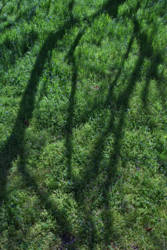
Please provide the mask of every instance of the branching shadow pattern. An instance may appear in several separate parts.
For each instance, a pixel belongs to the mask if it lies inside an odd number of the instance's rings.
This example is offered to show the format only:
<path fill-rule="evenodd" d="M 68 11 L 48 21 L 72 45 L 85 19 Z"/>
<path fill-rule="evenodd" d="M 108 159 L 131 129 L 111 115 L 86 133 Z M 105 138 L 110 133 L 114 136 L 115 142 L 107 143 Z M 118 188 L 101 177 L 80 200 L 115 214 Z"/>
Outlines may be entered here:
<path fill-rule="evenodd" d="M 154 77 L 157 81 L 157 87 L 160 96 L 165 104 L 165 98 L 162 90 L 158 85 L 162 80 L 158 73 L 158 65 L 163 62 L 160 54 L 154 52 L 152 45 L 152 41 L 148 39 L 146 32 L 141 31 L 140 25 L 135 17 L 130 17 L 133 24 L 133 33 L 129 41 L 126 52 L 122 58 L 121 65 L 114 79 L 111 83 L 105 101 L 100 107 L 95 103 L 91 109 L 81 115 L 81 123 L 84 123 L 90 119 L 91 113 L 95 110 L 110 106 L 114 101 L 115 109 L 111 110 L 110 118 L 107 124 L 101 120 L 99 121 L 104 125 L 100 135 L 97 139 L 93 149 L 89 156 L 90 162 L 90 167 L 86 169 L 81 182 L 76 182 L 72 175 L 72 161 L 73 149 L 72 145 L 73 135 L 73 128 L 77 125 L 74 120 L 75 102 L 77 87 L 78 68 L 75 56 L 75 50 L 85 33 L 87 28 L 91 26 L 95 19 L 99 17 L 102 13 L 108 13 L 111 18 L 116 18 L 118 13 L 118 7 L 126 1 L 121 0 L 119 1 L 108 1 L 103 5 L 101 9 L 91 16 L 85 19 L 87 23 L 84 28 L 79 31 L 66 57 L 67 62 L 71 65 L 72 73 L 71 86 L 71 90 L 67 112 L 66 134 L 65 138 L 66 156 L 66 164 L 68 171 L 68 178 L 74 180 L 73 192 L 77 203 L 81 208 L 86 198 L 84 192 L 88 186 L 93 186 L 100 171 L 100 165 L 103 155 L 105 143 L 109 135 L 112 133 L 114 138 L 113 151 L 106 168 L 109 176 L 104 181 L 102 189 L 104 200 L 104 206 L 103 217 L 105 228 L 105 239 L 106 247 L 111 242 L 113 230 L 112 225 L 112 216 L 110 213 L 110 206 L 108 194 L 113 187 L 116 181 L 118 161 L 121 149 L 121 142 L 124 135 L 124 131 L 126 115 L 126 111 L 129 106 L 129 102 L 137 83 L 141 76 L 141 70 L 145 59 L 151 59 L 151 63 L 146 76 L 146 82 L 142 94 L 142 99 L 144 107 L 146 107 L 150 80 Z M 50 33 L 44 43 L 39 52 L 32 70 L 30 78 L 22 98 L 17 116 L 12 132 L 10 136 L 1 150 L 0 155 L 0 204 L 6 199 L 6 191 L 7 179 L 12 163 L 15 159 L 19 158 L 19 170 L 24 180 L 27 187 L 31 186 L 37 195 L 41 203 L 49 212 L 59 226 L 59 233 L 62 240 L 62 249 L 66 243 L 74 241 L 74 236 L 70 234 L 71 226 L 63 215 L 48 198 L 48 194 L 44 191 L 40 190 L 34 177 L 26 170 L 26 161 L 24 145 L 25 129 L 26 131 L 25 121 L 31 121 L 33 115 L 33 111 L 35 107 L 35 97 L 37 94 L 40 77 L 42 76 L 46 61 L 49 60 L 49 56 L 53 49 L 57 47 L 58 41 L 62 40 L 66 33 L 71 31 L 74 26 L 80 22 L 73 17 L 72 11 L 74 6 L 74 0 L 69 3 L 69 15 L 70 17 L 58 31 Z M 125 63 L 129 56 L 135 38 L 139 47 L 139 55 L 131 74 L 126 81 L 125 88 L 116 99 L 113 93 L 115 86 L 118 81 Z M 91 235 L 85 235 L 89 240 L 89 249 L 95 249 L 95 239 L 96 231 L 92 217 L 92 211 L 88 211 L 83 212 L 91 227 Z M 117 111 L 119 111 L 119 118 L 116 123 Z M 51 1 L 49 1 L 48 12 L 49 10 Z M 17 9 L 21 3 L 19 0 Z M 90 187 L 89 193 L 92 192 Z"/>

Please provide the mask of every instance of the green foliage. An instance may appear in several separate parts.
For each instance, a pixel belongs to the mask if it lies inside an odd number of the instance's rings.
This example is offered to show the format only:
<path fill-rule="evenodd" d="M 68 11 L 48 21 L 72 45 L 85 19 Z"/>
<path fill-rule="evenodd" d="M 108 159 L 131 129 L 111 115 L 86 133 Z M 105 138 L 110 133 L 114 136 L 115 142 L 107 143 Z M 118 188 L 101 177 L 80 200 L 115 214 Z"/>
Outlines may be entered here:
<path fill-rule="evenodd" d="M 89 1 L 15 0 L 5 1 L 0 4 L 0 162 L 0 249 L 52 249 L 166 249 L 167 243 L 166 209 L 167 203 L 166 187 L 167 165 L 167 112 L 166 89 L 167 71 L 167 49 L 166 16 L 165 1 L 130 0 L 104 1 Z"/>

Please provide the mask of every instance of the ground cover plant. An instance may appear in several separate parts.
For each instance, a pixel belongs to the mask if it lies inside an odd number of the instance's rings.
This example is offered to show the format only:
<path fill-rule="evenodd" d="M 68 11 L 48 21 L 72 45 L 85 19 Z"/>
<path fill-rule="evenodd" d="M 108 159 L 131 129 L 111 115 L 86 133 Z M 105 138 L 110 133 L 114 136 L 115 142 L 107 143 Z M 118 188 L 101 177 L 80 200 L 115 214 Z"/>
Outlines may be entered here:
<path fill-rule="evenodd" d="M 84 249 L 167 249 L 167 243 L 167 91 L 166 87 L 167 77 L 167 0 L 112 0 L 83 1 L 79 0 L 13 0 L 9 1 L 3 0 L 0 4 L 0 249 L 22 250 L 51 249 Z"/>

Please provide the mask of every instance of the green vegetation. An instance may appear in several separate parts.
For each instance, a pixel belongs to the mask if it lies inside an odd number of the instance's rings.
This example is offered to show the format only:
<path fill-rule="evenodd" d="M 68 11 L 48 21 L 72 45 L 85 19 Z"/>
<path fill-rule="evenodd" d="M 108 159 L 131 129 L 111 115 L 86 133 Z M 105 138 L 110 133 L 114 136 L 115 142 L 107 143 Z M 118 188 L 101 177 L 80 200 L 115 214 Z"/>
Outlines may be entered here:
<path fill-rule="evenodd" d="M 0 5 L 0 172 L 0 249 L 22 250 L 73 249 L 81 250 L 92 249 L 98 250 L 121 249 L 167 249 L 167 97 L 167 8 L 167 0 L 112 0 L 93 0 L 56 0 L 1 0 Z"/>

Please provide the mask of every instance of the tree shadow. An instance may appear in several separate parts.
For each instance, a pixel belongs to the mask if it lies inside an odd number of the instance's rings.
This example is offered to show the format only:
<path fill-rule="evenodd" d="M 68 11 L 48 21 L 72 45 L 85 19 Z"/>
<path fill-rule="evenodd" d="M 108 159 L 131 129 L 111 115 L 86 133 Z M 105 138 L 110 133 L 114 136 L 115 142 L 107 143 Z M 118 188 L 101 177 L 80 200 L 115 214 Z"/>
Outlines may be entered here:
<path fill-rule="evenodd" d="M 79 182 L 74 180 L 73 192 L 75 193 L 75 195 L 76 201 L 80 203 L 83 198 L 82 195 L 84 192 L 86 186 L 94 176 L 97 176 L 98 166 L 98 164 L 101 160 L 102 155 L 104 148 L 104 143 L 109 132 L 108 125 L 107 128 L 102 134 L 98 140 L 92 157 L 92 161 L 91 161 L 93 166 L 90 170 L 86 171 L 85 177 L 82 178 L 83 182 L 81 183 L 77 183 Z M 74 100 L 76 89 L 77 74 L 76 73 L 75 59 L 73 55 L 75 49 L 78 43 L 77 41 L 79 40 L 77 35 L 77 37 L 68 54 L 70 55 L 73 65 L 73 71 L 72 78 L 73 82 L 70 99 L 70 105 L 69 103 L 67 126 L 68 130 L 66 139 L 67 161 L 67 166 L 69 170 L 69 174 L 71 177 L 71 170 L 72 148 L 72 130 L 74 126 L 73 120 L 74 112 Z M 112 88 L 110 88 L 106 102 L 108 105 L 108 101 L 111 100 L 112 96 L 111 94 L 113 86 L 115 85 L 121 73 L 121 70 L 129 54 L 134 39 L 133 35 L 129 43 L 128 48 L 122 60 L 121 66 L 112 85 Z M 90 249 L 94 249 L 95 240 L 95 227 L 93 221 L 92 221 L 90 216 L 86 216 L 89 217 L 90 222 L 92 230 L 91 231 L 91 236 L 89 241 L 89 245 Z M 116 17 L 119 5 L 117 1 L 117 3 L 115 7 L 110 13 L 113 17 Z M 115 5 L 110 5 L 110 2 L 106 2 L 108 3 L 104 7 L 103 5 L 102 11 L 106 11 L 106 8 L 110 8 Z M 92 18 L 93 21 L 100 13 L 100 11 L 99 10 Z M 86 111 L 86 115 L 88 118 L 88 114 Z M 122 2 L 124 1 L 120 1 L 120 5 Z M 81 194 L 80 190 L 82 190 L 82 194 Z M 92 110 L 89 112 L 92 113 Z"/>
<path fill-rule="evenodd" d="M 125 125 L 126 111 L 128 107 L 129 101 L 135 87 L 137 81 L 140 74 L 141 67 L 144 60 L 143 56 L 139 56 L 131 76 L 129 80 L 129 83 L 126 89 L 119 97 L 116 103 L 117 109 L 111 113 L 111 117 L 109 122 L 102 134 L 99 138 L 96 147 L 99 150 L 95 150 L 95 154 L 91 162 L 94 162 L 93 169 L 93 178 L 89 179 L 89 181 L 94 181 L 97 177 L 100 170 L 99 168 L 103 153 L 104 149 L 104 144 L 109 134 L 113 133 L 114 140 L 113 151 L 111 157 L 107 166 L 106 165 L 107 173 L 107 179 L 104 181 L 102 190 L 104 203 L 103 204 L 105 208 L 104 211 L 103 217 L 105 228 L 105 242 L 107 246 L 111 242 L 113 234 L 112 223 L 113 218 L 110 212 L 110 201 L 109 194 L 114 186 L 117 179 L 117 165 L 120 157 L 121 147 L 121 143 L 123 136 L 123 132 Z M 119 121 L 117 125 L 114 124 L 117 114 L 117 110 L 120 110 Z M 81 187 L 83 188 L 85 184 Z M 89 173 L 86 174 L 89 176 Z M 87 186 L 87 180 L 86 183 Z"/>
<path fill-rule="evenodd" d="M 63 215 L 64 214 L 60 214 L 49 200 L 48 197 L 48 193 L 41 192 L 36 183 L 35 179 L 30 175 L 26 169 L 26 164 L 24 151 L 24 140 L 26 129 L 29 125 L 31 121 L 33 115 L 33 111 L 35 107 L 35 97 L 37 93 L 40 78 L 44 70 L 44 66 L 49 57 L 51 51 L 57 46 L 57 42 L 63 38 L 67 31 L 71 30 L 74 24 L 74 20 L 67 20 L 59 31 L 50 33 L 44 43 L 36 59 L 33 69 L 31 73 L 30 79 L 24 92 L 22 99 L 20 103 L 20 108 L 18 112 L 17 117 L 10 136 L 7 140 L 5 144 L 1 149 L 0 156 L 0 204 L 6 200 L 7 194 L 6 186 L 7 184 L 7 178 L 10 170 L 12 166 L 13 161 L 19 157 L 20 157 L 19 170 L 23 177 L 25 181 L 27 186 L 32 187 L 35 191 L 41 202 L 46 208 L 54 217 L 60 225 L 62 242 L 70 241 L 72 236 L 66 231 L 69 226 L 67 228 L 67 223 L 65 217 L 62 221 Z M 75 74 L 73 77 L 75 83 Z M 77 38 L 81 37 L 81 33 Z M 73 66 L 73 67 L 75 71 L 75 66 Z M 74 92 L 75 87 L 73 87 Z M 57 212 L 57 215 L 54 214 Z M 43 85 L 43 89 L 45 88 Z M 41 92 L 42 95 L 42 89 Z"/>
<path fill-rule="evenodd" d="M 105 241 L 108 245 L 112 236 L 112 216 L 110 212 L 110 202 L 108 196 L 116 181 L 118 160 L 119 160 L 121 149 L 121 143 L 124 133 L 126 115 L 126 111 L 129 105 L 129 102 L 141 73 L 140 72 L 145 58 L 150 56 L 150 45 L 148 43 L 146 34 L 141 33 L 140 26 L 136 20 L 134 20 L 134 34 L 130 40 L 127 50 L 122 60 L 121 66 L 110 88 L 104 105 L 108 105 L 114 102 L 115 109 L 111 110 L 110 119 L 108 123 L 102 131 L 95 144 L 94 149 L 90 156 L 92 168 L 85 170 L 85 175 L 80 183 L 76 182 L 74 185 L 74 191 L 77 203 L 83 203 L 85 199 L 84 191 L 86 186 L 96 180 L 100 169 L 99 168 L 102 158 L 106 141 L 110 133 L 113 133 L 114 142 L 112 155 L 107 166 L 108 177 L 104 180 L 102 192 L 103 193 L 105 209 L 103 214 L 105 229 Z M 2 149 L 0 155 L 0 191 L 0 203 L 6 198 L 6 188 L 8 173 L 14 160 L 20 156 L 19 169 L 27 187 L 31 186 L 38 196 L 40 201 L 50 213 L 57 222 L 60 229 L 60 234 L 63 244 L 72 241 L 73 236 L 70 233 L 71 227 L 63 215 L 48 198 L 48 193 L 40 190 L 36 182 L 35 178 L 30 175 L 26 168 L 26 161 L 24 145 L 24 140 L 27 123 L 31 122 L 35 105 L 35 99 L 38 89 L 39 81 L 44 69 L 45 64 L 50 52 L 56 47 L 58 41 L 62 39 L 68 30 L 68 33 L 77 21 L 72 17 L 72 12 L 74 1 L 71 1 L 69 6 L 70 8 L 71 17 L 58 32 L 49 34 L 40 51 L 37 57 L 28 83 L 22 98 L 19 111 L 11 135 Z M 73 150 L 72 145 L 72 130 L 75 125 L 74 118 L 75 100 L 78 70 L 76 60 L 74 54 L 76 48 L 86 29 L 82 29 L 78 34 L 67 55 L 68 62 L 72 67 L 72 83 L 68 109 L 68 115 L 66 127 L 66 149 L 68 173 L 71 177 L 71 162 Z M 127 60 L 135 37 L 137 37 L 139 44 L 139 53 L 140 53 L 131 75 L 128 80 L 126 89 L 116 98 L 113 101 L 113 89 L 117 82 L 120 76 L 126 60 Z M 102 13 L 106 12 L 113 17 L 117 17 L 118 9 L 119 5 L 126 1 L 107 1 L 99 11 L 90 18 L 90 22 Z M 91 210 L 84 214 L 90 222 L 92 229 L 92 233 L 90 237 L 89 244 L 90 249 L 94 249 L 95 242 L 94 240 L 96 232 L 93 221 L 91 219 Z M 89 119 L 91 112 L 97 107 L 93 107 L 88 114 L 87 120 Z M 115 126 L 118 110 L 120 118 Z M 148 88 L 146 88 L 146 93 Z"/>
<path fill-rule="evenodd" d="M 38 185 L 35 178 L 27 171 L 26 166 L 26 158 L 24 152 L 24 148 L 20 156 L 20 160 L 19 164 L 18 169 L 22 175 L 24 181 L 24 185 L 28 188 L 30 188 L 30 186 L 37 196 L 39 200 L 40 205 L 45 208 L 52 217 L 56 226 L 55 225 L 55 229 L 53 229 L 53 233 L 61 238 L 62 242 L 62 247 L 66 244 L 71 244 L 71 241 L 75 241 L 75 237 L 71 234 L 72 229 L 66 218 L 63 210 L 57 208 L 55 202 L 50 199 L 49 194 L 48 192 L 38 186 Z M 58 225 L 58 230 L 57 228 Z"/>
<path fill-rule="evenodd" d="M 152 55 L 150 59 L 150 63 L 151 63 L 146 73 L 146 82 L 144 87 L 143 88 L 141 95 L 141 99 L 143 104 L 143 108 L 147 111 L 148 111 L 148 98 L 149 86 L 152 79 L 154 79 L 158 80 L 158 67 L 163 61 L 163 59 L 161 53 L 157 52 L 156 53 L 151 45 L 150 46 L 150 51 L 151 55 Z M 151 44 L 151 42 L 148 43 Z"/>
<path fill-rule="evenodd" d="M 51 0 L 49 0 L 48 3 L 47 10 L 47 14 L 49 14 L 51 6 Z"/>
<path fill-rule="evenodd" d="M 11 40 L 7 38 L 1 45 L 0 52 L 1 59 L 1 63 L 3 66 L 5 70 L 12 65 L 14 65 L 15 64 L 17 59 L 25 56 L 26 53 L 30 50 L 31 50 L 38 38 L 38 33 L 34 31 L 30 31 L 29 33 L 25 34 L 23 40 L 20 38 L 16 40 L 12 41 Z"/>
<path fill-rule="evenodd" d="M 110 207 L 108 195 L 116 181 L 117 167 L 120 156 L 121 148 L 121 143 L 123 136 L 124 127 L 126 115 L 126 111 L 129 105 L 129 101 L 135 88 L 136 82 L 140 79 L 142 66 L 144 62 L 145 58 L 149 57 L 153 54 L 152 45 L 152 41 L 148 39 L 147 35 L 140 30 L 140 26 L 136 19 L 134 19 L 134 27 L 139 47 L 139 56 L 133 71 L 129 80 L 129 83 L 125 91 L 118 97 L 117 104 L 121 110 L 120 117 L 118 125 L 114 129 L 114 141 L 113 153 L 110 159 L 108 166 L 108 178 L 104 186 L 104 197 L 106 210 L 104 213 L 104 219 L 106 230 L 106 241 L 108 245 L 111 240 L 112 228 L 112 217 L 108 217 Z M 149 72 L 149 77 L 152 77 L 155 72 L 156 72 L 160 57 L 157 54 L 152 62 L 151 67 L 151 72 Z M 144 97 L 146 97 L 148 89 L 148 83 L 145 88 Z M 112 120 L 110 125 L 112 127 Z"/>
<path fill-rule="evenodd" d="M 161 52 L 158 51 L 154 53 L 154 57 L 152 61 L 152 70 L 151 68 L 152 75 L 151 73 L 152 79 L 155 79 L 156 83 L 156 87 L 159 94 L 159 97 L 161 101 L 163 109 L 166 111 L 166 80 L 164 76 L 164 67 L 163 70 L 160 74 L 158 71 L 158 67 L 159 65 L 164 63 L 164 61 L 163 56 Z"/>
<path fill-rule="evenodd" d="M 117 167 L 120 156 L 121 148 L 121 143 L 123 136 L 124 127 L 126 115 L 126 111 L 129 105 L 129 101 L 135 88 L 136 82 L 140 79 L 142 66 L 144 62 L 145 58 L 150 58 L 153 54 L 152 43 L 153 35 L 150 41 L 145 33 L 141 31 L 138 21 L 134 18 L 134 28 L 139 47 L 139 56 L 131 76 L 129 80 L 129 83 L 125 91 L 119 96 L 117 101 L 117 105 L 121 110 L 120 117 L 118 125 L 114 129 L 114 135 L 115 139 L 113 153 L 111 157 L 110 161 L 108 165 L 108 178 L 104 186 L 104 192 L 105 202 L 107 210 L 104 214 L 104 220 L 106 227 L 106 242 L 111 242 L 112 226 L 112 217 L 108 217 L 109 209 L 110 208 L 109 199 L 108 195 L 117 179 L 116 180 Z M 156 55 L 152 61 L 151 67 L 151 71 L 147 72 L 147 77 L 152 78 L 156 71 L 157 71 L 157 67 L 160 61 L 159 55 Z M 148 89 L 149 83 L 149 79 L 145 86 L 142 98 L 143 102 L 145 101 L 146 106 L 146 100 Z M 112 120 L 110 125 L 112 127 Z"/>
<path fill-rule="evenodd" d="M 102 110 L 103 109 L 107 107 L 110 108 L 111 116 L 112 117 L 111 122 L 106 125 L 106 121 L 102 118 L 99 123 L 103 124 L 104 129 L 101 134 L 98 138 L 96 142 L 94 148 L 92 153 L 91 151 L 91 157 L 89 169 L 85 172 L 83 179 L 83 182 L 77 183 L 76 190 L 83 190 L 86 185 L 93 179 L 98 176 L 98 165 L 102 158 L 106 139 L 111 132 L 113 127 L 114 117 L 117 111 L 118 111 L 116 102 L 116 98 L 114 95 L 113 91 L 116 84 L 120 77 L 125 63 L 128 58 L 133 42 L 134 38 L 134 34 L 133 33 L 130 40 L 125 54 L 124 55 L 122 59 L 121 66 L 118 71 L 115 77 L 115 78 L 110 85 L 106 99 L 103 104 L 99 105 L 97 104 L 99 103 L 95 103 L 91 109 L 86 112 L 81 116 L 81 121 L 78 123 L 84 123 L 89 120 L 89 119 L 93 112 Z M 77 193 L 76 196 L 78 196 Z"/>
<path fill-rule="evenodd" d="M 119 6 L 123 4 L 126 0 L 119 0 L 115 1 L 115 0 L 112 1 L 108 0 L 103 3 L 102 7 L 93 14 L 92 15 L 85 18 L 83 19 L 89 23 L 91 23 L 98 17 L 102 14 L 105 13 L 107 13 L 110 17 L 115 18 L 117 17 L 118 13 Z"/>
<path fill-rule="evenodd" d="M 68 58 L 68 62 L 72 63 L 72 82 L 73 82 L 71 91 L 69 108 L 68 109 L 68 115 L 66 129 L 67 133 L 66 140 L 66 145 L 67 159 L 68 159 L 67 163 L 69 171 L 70 176 L 71 174 L 71 168 L 72 148 L 72 129 L 75 125 L 74 124 L 73 118 L 74 114 L 74 102 L 76 89 L 77 75 L 77 68 L 75 64 L 74 52 L 83 34 L 87 27 L 85 26 L 83 30 L 79 32 L 73 44 L 70 49 L 66 58 Z M 97 17 L 101 14 L 106 12 L 110 14 L 110 16 L 116 18 L 117 16 L 118 11 L 118 7 L 124 2 L 126 2 L 124 0 L 121 0 L 117 1 L 113 1 L 111 4 L 111 1 L 108 1 L 103 4 L 102 8 L 90 17 L 89 18 L 89 25 L 91 25 L 96 17 Z M 128 49 L 122 61 L 122 67 L 128 55 L 133 41 L 133 37 L 128 45 Z M 70 19 L 74 20 L 73 19 L 72 10 L 74 6 L 74 2 L 73 0 L 69 3 L 69 7 Z M 82 120 L 83 122 L 84 117 L 89 117 L 88 113 L 92 114 L 92 108 L 91 111 L 87 111 L 85 115 L 84 113 Z M 117 78 L 118 78 L 121 72 L 121 70 L 117 73 Z M 115 79 L 114 83 L 116 83 L 117 79 Z M 78 121 L 77 124 L 78 126 Z"/>
<path fill-rule="evenodd" d="M 16 11 L 18 11 L 20 8 L 22 0 L 18 0 L 16 7 Z"/>
<path fill-rule="evenodd" d="M 1 13 L 3 10 L 3 9 L 5 6 L 6 5 L 4 0 L 2 0 L 2 7 L 0 9 L 0 15 Z"/>
<path fill-rule="evenodd" d="M 30 9 L 25 11 L 24 12 L 19 14 L 15 19 L 15 20 L 9 22 L 7 17 L 6 16 L 4 17 L 0 17 L 0 20 L 3 22 L 8 22 L 2 26 L 4 27 L 0 29 L 0 33 L 2 33 L 13 28 L 14 27 L 15 27 L 19 24 L 24 20 L 25 20 L 30 23 L 30 22 L 36 14 L 36 6 L 35 6 Z M 17 15 L 18 9 L 15 14 Z"/>
<path fill-rule="evenodd" d="M 115 97 L 113 93 L 114 87 L 116 87 L 117 82 L 118 82 L 122 72 L 123 67 L 129 56 L 130 51 L 135 37 L 136 36 L 132 35 L 128 44 L 127 49 L 124 55 L 123 55 L 121 63 L 119 68 L 114 78 L 110 84 L 109 88 L 108 93 L 104 100 L 100 101 L 100 103 L 98 99 L 94 101 L 86 111 L 81 114 L 79 120 L 74 121 L 74 122 L 73 126 L 75 127 L 85 123 L 97 112 L 99 112 L 103 110 L 104 108 L 108 108 L 111 107 L 112 109 L 112 106 L 115 100 Z M 106 77 L 107 81 L 109 81 L 111 77 L 112 73 L 111 71 L 111 74 L 106 76 L 105 72 L 103 75 L 103 79 L 104 78 Z"/>
<path fill-rule="evenodd" d="M 106 126 L 104 121 L 104 128 L 102 131 L 95 144 L 94 149 L 90 156 L 91 160 L 89 166 L 80 182 L 76 180 L 74 186 L 75 197 L 78 202 L 81 203 L 85 200 L 85 191 L 89 184 L 89 192 L 86 192 L 86 196 L 90 195 L 92 191 L 90 187 L 94 186 L 98 175 L 101 170 L 100 165 L 103 155 L 105 144 L 105 142 L 111 132 L 114 138 L 113 151 L 111 157 L 107 166 L 107 178 L 108 179 L 104 180 L 102 191 L 104 199 L 104 208 L 105 206 L 103 217 L 105 228 L 105 241 L 107 246 L 111 242 L 113 233 L 112 228 L 112 222 L 113 218 L 110 212 L 110 200 L 108 196 L 114 185 L 117 179 L 117 167 L 120 156 L 121 150 L 121 143 L 124 136 L 125 121 L 126 117 L 126 112 L 129 106 L 129 102 L 137 83 L 141 76 L 141 72 L 142 68 L 145 58 L 150 57 L 151 52 L 152 52 L 151 48 L 150 41 L 148 43 L 147 35 L 141 31 L 140 26 L 136 19 L 134 19 L 134 33 L 131 38 L 128 46 L 127 51 L 124 56 L 122 62 L 122 68 L 124 65 L 124 63 L 128 57 L 134 38 L 138 39 L 139 51 L 139 56 L 137 60 L 128 82 L 126 89 L 118 96 L 118 98 L 113 100 L 112 92 L 115 85 L 121 73 L 121 70 L 119 70 L 114 81 L 110 88 L 106 99 L 106 103 L 115 102 L 115 109 L 111 110 L 110 120 Z M 119 112 L 119 121 L 115 124 L 118 112 Z M 93 247 L 92 242 L 90 242 L 90 246 Z"/>
<path fill-rule="evenodd" d="M 113 152 L 108 165 L 108 176 L 106 181 L 104 185 L 104 199 L 105 205 L 104 218 L 105 230 L 106 234 L 105 236 L 105 240 L 108 245 L 111 240 L 112 230 L 112 219 L 111 215 L 109 218 L 110 202 L 110 200 L 108 196 L 108 195 L 112 189 L 117 179 L 116 180 L 117 174 L 117 167 L 120 155 L 121 149 L 121 142 L 123 138 L 125 125 L 126 111 L 128 109 L 130 97 L 131 97 L 134 89 L 135 89 L 136 83 L 140 75 L 140 71 L 144 60 L 143 56 L 141 54 L 138 59 L 135 66 L 131 76 L 129 80 L 129 83 L 126 89 L 119 97 L 117 103 L 118 108 L 121 110 L 120 117 L 118 124 L 114 129 L 113 124 L 113 118 L 111 118 L 110 124 L 109 128 L 113 128 L 114 132 L 114 139 Z"/>
<path fill-rule="evenodd" d="M 167 106 L 166 101 L 166 80 L 164 76 L 157 74 L 155 77 L 156 81 L 156 86 L 159 93 L 159 96 L 161 100 L 163 107 L 164 110 L 166 111 Z"/>
<path fill-rule="evenodd" d="M 93 103 L 89 109 L 84 112 L 86 113 L 81 114 L 80 119 L 75 121 L 74 122 L 73 127 L 86 123 L 95 112 L 103 109 L 110 106 L 111 105 L 111 101 L 114 102 L 114 97 L 112 94 L 113 90 L 121 75 L 124 65 L 127 60 L 133 43 L 135 38 L 135 32 L 134 32 L 131 37 L 128 44 L 127 49 L 121 61 L 121 63 L 119 69 L 116 74 L 115 77 L 110 85 L 107 97 L 100 104 L 98 100 Z M 102 6 L 102 8 L 89 18 L 93 22 L 95 18 L 99 16 L 101 14 L 100 13 L 110 12 L 110 16 L 116 18 L 118 10 L 119 5 L 126 1 L 118 1 L 115 5 L 113 1 L 112 3 L 109 1 Z M 104 73 L 102 73 L 102 78 L 106 77 L 109 81 L 110 80 L 112 73 L 111 71 L 111 74 L 107 75 Z M 92 71 L 96 70 L 91 68 Z M 91 23 L 89 20 L 89 24 L 91 25 Z M 112 6 L 114 6 L 113 10 L 112 7 Z M 95 72 L 98 73 L 100 72 Z"/>
<path fill-rule="evenodd" d="M 72 80 L 71 91 L 69 100 L 69 104 L 67 112 L 68 116 L 67 118 L 66 129 L 66 140 L 65 144 L 66 148 L 67 166 L 68 172 L 68 177 L 71 178 L 71 164 L 73 148 L 72 143 L 72 134 L 74 117 L 75 101 L 75 97 L 77 85 L 77 70 L 78 72 L 76 61 L 74 54 L 75 50 L 79 43 L 84 33 L 85 28 L 84 30 L 79 31 L 68 53 L 66 57 L 66 58 L 68 61 L 68 63 L 72 65 Z"/>
<path fill-rule="evenodd" d="M 0 199 L 1 203 L 5 196 L 5 192 L 7 181 L 8 172 L 11 167 L 13 160 L 17 158 L 21 153 L 23 151 L 24 145 L 23 146 L 25 132 L 27 125 L 26 121 L 30 124 L 35 104 L 35 97 L 37 93 L 40 76 L 42 75 L 44 68 L 45 63 L 48 57 L 48 53 L 55 48 L 58 40 L 62 39 L 66 31 L 72 29 L 72 23 L 68 22 L 57 32 L 49 34 L 40 51 L 38 55 L 28 83 L 20 103 L 20 107 L 11 135 L 8 139 L 5 144 L 1 150 L 0 157 L 0 179 L 1 183 L 0 188 L 1 192 L 0 193 Z"/>

